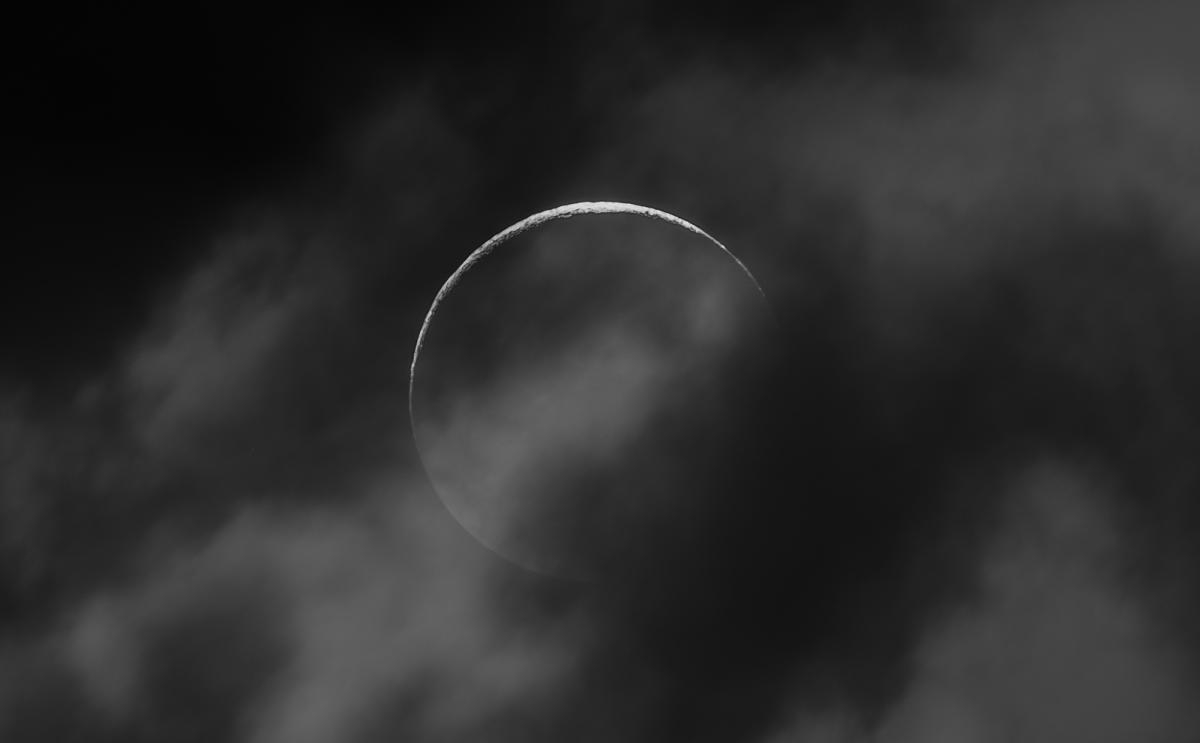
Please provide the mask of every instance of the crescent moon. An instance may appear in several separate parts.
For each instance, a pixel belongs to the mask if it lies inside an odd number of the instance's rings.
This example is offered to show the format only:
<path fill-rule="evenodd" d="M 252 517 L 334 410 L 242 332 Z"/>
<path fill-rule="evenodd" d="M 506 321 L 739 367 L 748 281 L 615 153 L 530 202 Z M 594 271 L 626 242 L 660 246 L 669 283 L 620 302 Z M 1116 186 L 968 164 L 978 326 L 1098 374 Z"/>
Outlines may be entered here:
<path fill-rule="evenodd" d="M 529 230 L 551 221 L 583 215 L 602 214 L 628 214 L 654 219 L 679 227 L 704 238 L 730 258 L 754 287 L 765 303 L 766 297 L 758 281 L 742 261 L 724 245 L 704 230 L 688 221 L 667 212 L 647 206 L 620 202 L 597 201 L 572 203 L 536 213 L 512 225 L 493 236 L 472 252 L 439 289 L 425 317 L 417 338 L 411 362 L 408 395 L 410 426 L 419 459 L 428 476 L 429 466 L 417 440 L 417 426 L 414 410 L 415 382 L 422 349 L 433 321 L 440 307 L 465 274 L 505 242 Z"/>

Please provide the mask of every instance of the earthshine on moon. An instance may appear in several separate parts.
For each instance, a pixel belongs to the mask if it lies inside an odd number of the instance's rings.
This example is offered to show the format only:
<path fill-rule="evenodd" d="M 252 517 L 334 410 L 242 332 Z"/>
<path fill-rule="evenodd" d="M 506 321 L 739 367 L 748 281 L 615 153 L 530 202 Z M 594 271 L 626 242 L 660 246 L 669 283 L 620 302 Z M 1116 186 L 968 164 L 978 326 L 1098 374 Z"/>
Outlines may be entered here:
<path fill-rule="evenodd" d="M 510 561 L 538 572 L 558 573 L 571 572 L 541 567 L 521 558 L 494 538 L 488 538 L 483 534 L 498 517 L 493 514 L 478 517 L 475 521 L 465 516 L 464 498 L 455 499 L 456 493 L 445 492 L 438 480 L 436 467 L 431 465 L 430 452 L 423 448 L 419 433 L 416 405 L 418 375 L 431 328 L 447 300 L 469 272 L 500 247 L 518 237 L 549 223 L 586 215 L 627 215 L 646 218 L 656 223 L 673 226 L 699 237 L 720 251 L 724 258 L 731 260 L 742 277 L 741 282 L 748 280 L 758 300 L 765 308 L 765 297 L 760 285 L 744 264 L 721 243 L 696 225 L 664 211 L 640 205 L 616 202 L 580 202 L 551 209 L 534 214 L 501 231 L 474 250 L 440 288 L 425 317 L 417 338 L 412 357 L 408 390 L 410 421 L 418 455 L 440 499 L 461 526 L 485 546 Z M 669 268 L 661 278 L 671 284 L 672 274 Z M 597 375 L 603 378 L 607 373 L 603 367 Z M 482 499 L 491 498 L 492 493 L 484 493 Z M 480 494 L 476 494 L 473 500 L 481 500 Z M 670 292 L 669 286 L 662 291 Z"/>

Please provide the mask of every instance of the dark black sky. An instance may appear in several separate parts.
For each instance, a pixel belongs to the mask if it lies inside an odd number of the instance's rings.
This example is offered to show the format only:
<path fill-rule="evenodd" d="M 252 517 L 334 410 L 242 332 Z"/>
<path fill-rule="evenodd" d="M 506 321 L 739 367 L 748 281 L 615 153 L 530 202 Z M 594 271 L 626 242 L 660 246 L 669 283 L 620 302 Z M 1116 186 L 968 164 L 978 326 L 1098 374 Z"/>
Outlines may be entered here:
<path fill-rule="evenodd" d="M 261 12 L 235 9 L 23 10 L 9 16 L 4 56 L 7 198 L 0 317 L 0 741 L 30 741 L 791 741 L 826 743 L 1195 741 L 1199 655 L 1200 385 L 1199 61 L 1189 31 L 1200 19 L 1186 3 L 828 2 L 538 4 Z M 439 341 L 478 389 L 444 392 L 483 458 L 466 460 L 455 446 L 432 450 L 477 477 L 532 451 L 538 496 L 568 487 L 578 503 L 630 491 L 671 504 L 665 524 L 540 514 L 526 526 L 567 551 L 604 555 L 612 570 L 596 585 L 530 574 L 482 547 L 442 507 L 418 459 L 407 421 L 407 361 L 423 315 L 442 281 L 484 239 L 533 211 L 587 199 L 648 203 L 693 221 L 727 244 L 759 278 L 778 321 L 722 387 L 646 386 L 638 397 L 609 396 L 611 376 L 659 373 L 663 358 L 617 322 L 621 306 L 665 301 L 682 283 L 643 256 L 621 299 L 554 313 L 554 333 L 493 358 L 451 332 Z M 584 298 L 603 275 L 575 263 L 535 263 L 493 290 L 529 303 L 504 309 L 520 320 L 549 306 L 539 281 Z M 499 318 L 483 291 L 458 299 L 485 320 Z"/>

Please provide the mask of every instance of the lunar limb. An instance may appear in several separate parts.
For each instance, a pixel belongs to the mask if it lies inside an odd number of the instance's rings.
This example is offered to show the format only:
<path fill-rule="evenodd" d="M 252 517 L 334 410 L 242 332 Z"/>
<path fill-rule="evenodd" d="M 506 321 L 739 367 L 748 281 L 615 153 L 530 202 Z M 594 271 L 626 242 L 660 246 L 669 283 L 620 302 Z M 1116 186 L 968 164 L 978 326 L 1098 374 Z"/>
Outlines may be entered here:
<path fill-rule="evenodd" d="M 562 575 L 565 571 L 533 564 L 537 561 L 517 557 L 512 549 L 507 549 L 494 538 L 487 539 L 482 532 L 487 531 L 488 519 L 495 520 L 496 516 L 470 515 L 460 494 L 444 492 L 428 452 L 422 448 L 418 427 L 416 404 L 418 371 L 434 320 L 452 293 L 463 281 L 464 277 L 501 246 L 526 233 L 548 223 L 586 215 L 630 215 L 645 218 L 676 227 L 701 238 L 734 263 L 743 280 L 748 280 L 753 292 L 765 307 L 765 295 L 759 283 L 745 265 L 719 241 L 697 226 L 679 217 L 651 207 L 619 202 L 579 202 L 558 207 L 534 214 L 501 231 L 474 250 L 440 288 L 424 319 L 414 349 L 410 368 L 409 401 L 410 422 L 419 458 L 439 498 L 462 527 L 484 546 L 509 561 L 536 572 Z M 655 278 L 670 283 L 671 274 Z M 663 287 L 663 291 L 670 291 L 670 287 Z"/>
<path fill-rule="evenodd" d="M 409 393 L 410 423 L 411 421 L 413 389 L 419 356 L 432 321 L 439 307 L 465 273 L 500 245 L 520 234 L 551 220 L 568 218 L 585 214 L 623 213 L 658 219 L 680 227 L 705 238 L 731 258 L 755 287 L 762 296 L 766 297 L 758 281 L 743 263 L 719 241 L 697 226 L 672 214 L 651 207 L 621 202 L 577 202 L 536 213 L 512 225 L 491 238 L 473 252 L 447 280 L 440 289 L 425 317 L 416 342 L 410 368 Z"/>

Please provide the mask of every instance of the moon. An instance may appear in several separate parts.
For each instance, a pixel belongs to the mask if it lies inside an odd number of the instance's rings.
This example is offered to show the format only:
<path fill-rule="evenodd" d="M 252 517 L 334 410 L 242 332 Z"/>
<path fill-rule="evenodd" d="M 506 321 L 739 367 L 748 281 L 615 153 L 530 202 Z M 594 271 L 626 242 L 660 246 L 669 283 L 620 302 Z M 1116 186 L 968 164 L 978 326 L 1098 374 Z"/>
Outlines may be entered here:
<path fill-rule="evenodd" d="M 538 212 L 502 230 L 473 251 L 441 286 L 426 314 L 413 349 L 408 389 L 410 423 L 419 459 L 438 496 L 455 520 L 482 545 L 510 562 L 534 572 L 577 579 L 595 577 L 595 565 L 561 557 L 582 543 L 622 541 L 639 532 L 647 498 L 637 494 L 639 514 L 631 517 L 628 504 L 616 518 L 608 505 L 603 513 L 581 513 L 596 507 L 599 496 L 576 502 L 556 496 L 537 509 L 540 524 L 587 522 L 588 535 L 582 538 L 569 528 L 513 526 L 517 506 L 501 506 L 509 491 L 589 493 L 602 491 L 639 492 L 642 486 L 597 486 L 608 475 L 555 479 L 552 487 L 525 470 L 572 470 L 571 461 L 588 460 L 574 470 L 600 472 L 620 468 L 629 456 L 647 458 L 653 445 L 627 443 L 642 438 L 642 429 L 654 426 L 661 399 L 675 397 L 687 386 L 682 376 L 662 371 L 668 367 L 707 368 L 706 354 L 686 356 L 687 349 L 725 347 L 742 331 L 726 316 L 743 314 L 744 296 L 751 295 L 760 308 L 767 309 L 765 294 L 755 276 L 726 246 L 690 221 L 652 207 L 620 202 L 578 202 Z M 470 274 L 476 283 L 487 278 L 488 256 L 522 236 L 532 239 L 564 220 L 595 215 L 629 215 L 678 230 L 654 233 L 654 244 L 629 254 L 637 266 L 623 271 L 643 274 L 631 301 L 609 300 L 603 310 L 590 310 L 588 293 L 567 294 L 559 310 L 542 312 L 538 317 L 557 318 L 576 310 L 603 318 L 588 331 L 562 320 L 569 330 L 558 343 L 571 349 L 551 358 L 556 363 L 532 365 L 526 353 L 514 354 L 522 370 L 492 384 L 482 399 L 449 389 L 441 428 L 422 426 L 418 408 L 418 380 L 434 385 L 439 375 L 421 376 L 432 328 Z M 616 331 L 605 313 L 621 313 L 644 297 L 669 295 L 691 275 L 697 289 L 688 295 L 685 329 L 669 337 L 687 337 L 687 346 L 643 339 L 640 324 L 633 333 Z M 564 276 L 592 276 L 598 272 L 562 254 L 581 241 L 569 240 L 543 251 L 542 261 L 532 272 L 552 271 L 549 289 L 561 288 Z M 715 269 L 711 254 L 701 273 L 662 263 L 682 257 L 650 249 L 674 240 L 687 240 L 687 252 L 708 245 L 729 269 Z M 507 295 L 473 310 L 486 321 L 514 301 Z M 518 294 L 515 303 L 541 306 L 548 302 L 545 289 Z M 493 334 L 480 343 L 447 345 L 459 359 L 496 340 Z M 742 305 L 727 302 L 730 282 L 739 286 Z M 428 432 L 452 425 L 456 434 L 439 437 Z M 471 358 L 459 366 L 490 367 Z M 590 533 L 611 522 L 603 538 Z M 625 549 L 614 545 L 597 550 L 598 554 Z M 556 545 L 529 546 L 537 540 Z M 708 280 L 718 272 L 722 282 Z M 648 229 L 623 223 L 627 229 Z"/>

